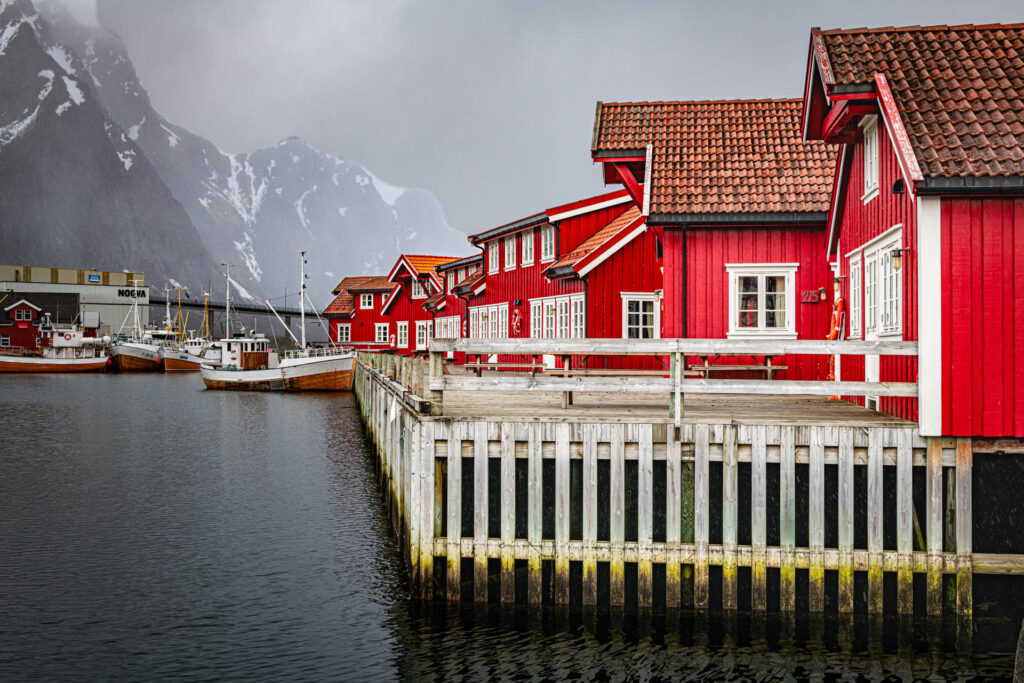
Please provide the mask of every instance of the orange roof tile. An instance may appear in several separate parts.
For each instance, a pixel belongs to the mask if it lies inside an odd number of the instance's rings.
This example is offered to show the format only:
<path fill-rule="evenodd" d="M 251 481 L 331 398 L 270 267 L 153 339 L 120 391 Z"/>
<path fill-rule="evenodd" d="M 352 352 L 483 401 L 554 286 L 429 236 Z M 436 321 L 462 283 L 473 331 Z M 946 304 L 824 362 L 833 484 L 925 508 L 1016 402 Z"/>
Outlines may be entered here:
<path fill-rule="evenodd" d="M 583 242 L 560 259 L 549 266 L 547 270 L 553 270 L 564 267 L 570 267 L 575 265 L 618 234 L 621 230 L 640 217 L 640 209 L 633 206 L 593 234 Z"/>
<path fill-rule="evenodd" d="M 835 149 L 820 142 L 803 142 L 800 130 L 801 100 L 797 99 L 769 100 L 614 103 L 599 104 L 594 137 L 593 152 L 645 152 L 647 143 L 653 146 L 650 200 L 650 214 L 761 213 L 824 212 L 828 210 L 836 154 Z"/>
<path fill-rule="evenodd" d="M 391 292 L 395 285 L 388 281 L 387 276 L 373 276 L 354 286 L 350 287 L 350 291 L 355 292 Z"/>
<path fill-rule="evenodd" d="M 944 26 L 834 30 L 821 32 L 835 81 L 839 85 L 873 84 L 876 72 L 886 76 L 924 177 L 1024 176 L 1024 24 L 980 26 Z"/>
<path fill-rule="evenodd" d="M 444 264 L 461 259 L 463 257 L 434 256 L 413 255 L 403 255 L 404 257 L 420 275 L 426 275 L 434 272 L 437 267 Z"/>

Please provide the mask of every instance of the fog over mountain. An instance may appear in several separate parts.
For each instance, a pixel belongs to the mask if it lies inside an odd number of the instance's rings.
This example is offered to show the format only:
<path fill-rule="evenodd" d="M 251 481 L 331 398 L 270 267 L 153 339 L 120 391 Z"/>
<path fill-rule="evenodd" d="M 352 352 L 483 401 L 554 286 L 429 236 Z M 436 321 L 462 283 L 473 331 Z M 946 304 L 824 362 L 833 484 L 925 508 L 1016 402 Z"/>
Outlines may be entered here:
<path fill-rule="evenodd" d="M 317 304 L 325 303 L 333 286 L 345 275 L 384 272 L 400 252 L 467 253 L 465 236 L 449 227 L 436 197 L 424 190 L 392 187 L 358 163 L 314 149 L 295 136 L 249 153 L 227 154 L 214 143 L 166 120 L 151 104 L 120 38 L 99 26 L 79 22 L 60 5 L 24 0 L 0 0 L 0 180 L 0 235 L 3 261 L 145 271 L 151 285 L 179 282 L 199 292 L 217 281 L 220 261 L 230 262 L 237 296 L 254 300 L 296 292 L 298 281 L 297 249 L 309 249 L 309 292 Z"/>

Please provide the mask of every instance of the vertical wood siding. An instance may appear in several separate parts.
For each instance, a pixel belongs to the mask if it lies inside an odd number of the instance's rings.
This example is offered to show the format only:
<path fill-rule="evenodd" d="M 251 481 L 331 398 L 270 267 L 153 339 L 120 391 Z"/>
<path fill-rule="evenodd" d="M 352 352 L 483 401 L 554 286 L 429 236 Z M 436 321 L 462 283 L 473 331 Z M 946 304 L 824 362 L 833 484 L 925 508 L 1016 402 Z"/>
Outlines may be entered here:
<path fill-rule="evenodd" d="M 1024 267 L 1018 262 L 1024 255 L 1024 199 L 993 198 L 963 199 L 943 199 L 941 214 L 943 349 L 943 434 L 954 436 L 1024 436 L 1024 317 L 1019 312 L 1024 303 Z"/>
<path fill-rule="evenodd" d="M 840 207 L 841 225 L 837 251 L 843 283 L 842 292 L 848 307 L 850 303 L 848 253 L 898 224 L 902 224 L 902 246 L 912 248 L 905 254 L 900 274 L 902 285 L 902 340 L 917 341 L 917 263 L 916 259 L 917 239 L 916 207 L 907 190 L 900 194 L 892 194 L 893 183 L 903 176 L 883 121 L 878 121 L 879 194 L 865 204 L 861 198 L 863 191 L 863 144 L 855 143 L 851 158 L 844 204 Z M 884 357 L 880 359 L 880 381 L 916 382 L 918 365 L 915 357 Z M 880 411 L 915 421 L 918 415 L 917 398 L 881 398 Z M 841 379 L 854 381 L 865 379 L 863 357 L 846 357 L 841 360 Z M 861 303 L 861 340 L 864 334 L 864 313 L 867 307 Z M 861 260 L 862 303 L 865 265 Z M 863 398 L 849 399 L 863 405 Z M 849 339 L 849 320 L 846 332 Z"/>
<path fill-rule="evenodd" d="M 739 227 L 689 228 L 686 232 L 686 280 L 687 284 L 686 333 L 689 338 L 726 338 L 729 326 L 729 285 L 726 263 L 799 263 L 794 279 L 795 327 L 798 339 L 824 339 L 828 332 L 831 307 L 827 302 L 801 303 L 801 292 L 825 287 L 831 293 L 832 276 L 824 252 L 825 233 L 822 227 L 791 227 Z M 806 380 L 826 379 L 828 371 L 826 356 L 786 356 L 774 360 L 776 364 L 787 366 L 788 370 L 778 373 L 779 378 Z M 681 319 L 677 314 L 675 323 L 678 329 Z M 740 363 L 748 364 L 750 359 L 739 359 Z M 665 306 L 679 306 L 677 300 Z M 673 285 L 680 280 L 673 278 Z M 669 252 L 666 248 L 666 263 Z"/>
<path fill-rule="evenodd" d="M 373 295 L 373 309 L 360 309 L 359 304 L 359 294 L 354 294 L 354 314 L 352 318 L 336 317 L 327 317 L 330 337 L 333 341 L 337 341 L 337 323 L 347 324 L 351 325 L 351 343 L 357 347 L 361 344 L 371 343 L 375 341 L 374 331 L 376 322 L 387 322 L 386 317 L 381 315 L 381 309 L 383 308 L 382 297 L 387 295 L 377 291 Z"/>
<path fill-rule="evenodd" d="M 391 306 L 381 321 L 389 324 L 388 336 L 395 335 L 395 351 L 400 355 L 412 355 L 416 348 L 416 336 L 415 325 L 416 321 L 433 320 L 432 312 L 427 311 L 422 307 L 428 298 L 412 299 L 410 295 L 411 278 L 401 278 L 400 283 L 400 290 L 397 295 L 399 297 Z M 397 323 L 403 321 L 408 322 L 408 343 L 406 347 L 397 348 Z"/>

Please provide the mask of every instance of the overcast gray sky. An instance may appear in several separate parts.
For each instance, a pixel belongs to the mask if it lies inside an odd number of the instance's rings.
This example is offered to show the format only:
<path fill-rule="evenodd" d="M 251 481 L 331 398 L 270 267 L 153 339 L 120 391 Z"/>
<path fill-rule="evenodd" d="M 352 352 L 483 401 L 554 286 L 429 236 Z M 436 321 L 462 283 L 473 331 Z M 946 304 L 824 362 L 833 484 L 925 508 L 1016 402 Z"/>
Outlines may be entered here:
<path fill-rule="evenodd" d="M 468 232 L 480 231 L 552 206 L 603 191 L 600 174 L 588 158 L 595 101 L 797 97 L 801 95 L 810 26 L 822 28 L 921 24 L 1010 22 L 1024 19 L 1020 0 L 984 3 L 938 0 L 923 2 L 767 2 L 519 1 L 515 2 L 376 0 L 99 0 L 99 20 L 123 38 L 156 108 L 174 122 L 208 138 L 227 151 L 248 151 L 296 134 L 315 147 L 364 164 L 384 180 L 402 186 L 427 188 L 437 194 L 453 227 Z M 93 0 L 68 0 L 88 10 Z"/>

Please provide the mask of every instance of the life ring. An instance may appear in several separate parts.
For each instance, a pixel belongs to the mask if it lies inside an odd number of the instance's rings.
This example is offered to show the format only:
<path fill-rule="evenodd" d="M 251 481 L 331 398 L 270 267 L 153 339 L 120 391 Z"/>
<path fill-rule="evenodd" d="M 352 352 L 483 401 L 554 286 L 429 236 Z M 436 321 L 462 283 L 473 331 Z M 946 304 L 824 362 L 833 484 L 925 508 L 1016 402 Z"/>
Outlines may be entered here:
<path fill-rule="evenodd" d="M 513 310 L 512 319 L 512 324 L 513 330 L 516 335 L 519 335 L 521 331 L 521 313 L 518 308 Z"/>
<path fill-rule="evenodd" d="M 396 337 L 393 333 L 389 338 L 389 344 L 392 348 L 396 346 Z"/>
<path fill-rule="evenodd" d="M 70 341 L 72 338 L 72 334 L 70 333 L 64 333 L 63 335 L 64 339 Z"/>

